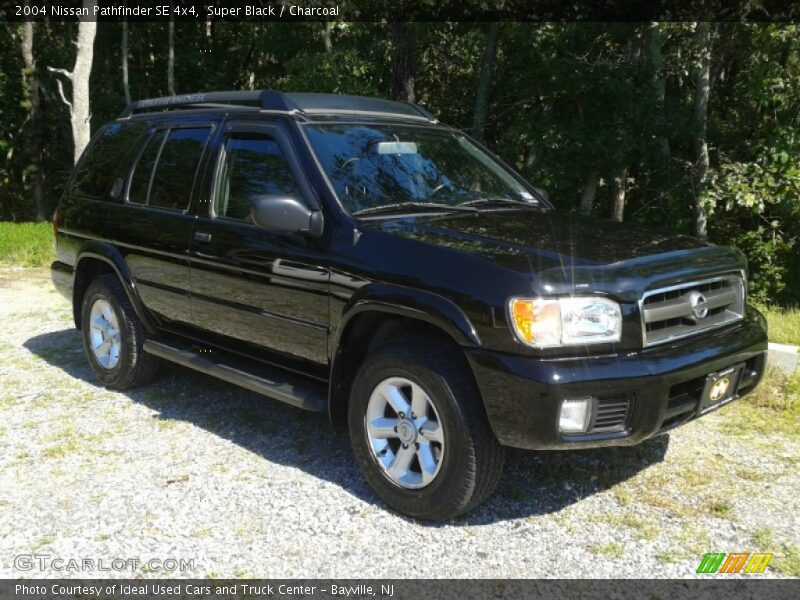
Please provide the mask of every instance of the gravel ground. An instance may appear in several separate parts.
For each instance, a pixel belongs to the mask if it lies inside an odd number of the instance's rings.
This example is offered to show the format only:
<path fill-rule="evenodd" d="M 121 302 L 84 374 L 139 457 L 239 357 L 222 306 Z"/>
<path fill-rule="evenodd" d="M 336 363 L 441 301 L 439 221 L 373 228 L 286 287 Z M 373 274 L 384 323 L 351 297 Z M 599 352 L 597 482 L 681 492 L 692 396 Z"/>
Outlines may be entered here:
<path fill-rule="evenodd" d="M 149 560 L 180 559 L 194 563 L 172 575 L 237 577 L 691 577 L 705 552 L 772 551 L 777 555 L 765 576 L 798 575 L 796 550 L 800 545 L 800 444 L 779 433 L 766 437 L 731 431 L 732 406 L 636 448 L 564 453 L 510 453 L 504 478 L 495 496 L 473 513 L 442 525 L 421 524 L 388 512 L 364 484 L 354 464 L 346 435 L 331 428 L 324 415 L 309 414 L 175 366 L 154 385 L 121 394 L 96 385 L 83 356 L 79 333 L 72 328 L 70 305 L 54 292 L 44 271 L 0 269 L 0 570 L 0 577 L 79 576 L 54 568 L 22 570 L 14 557 L 38 553 L 44 561 L 92 559 L 97 567 L 81 576 L 164 576 L 170 573 Z M 105 571 L 114 559 L 137 559 L 141 564 L 118 571 Z"/>

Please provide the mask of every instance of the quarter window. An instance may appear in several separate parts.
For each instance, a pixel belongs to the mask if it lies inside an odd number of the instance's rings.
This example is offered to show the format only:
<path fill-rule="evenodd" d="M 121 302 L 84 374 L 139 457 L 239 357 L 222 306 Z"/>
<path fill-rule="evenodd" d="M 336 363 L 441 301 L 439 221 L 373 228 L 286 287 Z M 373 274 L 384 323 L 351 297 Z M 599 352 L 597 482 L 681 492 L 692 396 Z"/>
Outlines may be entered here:
<path fill-rule="evenodd" d="M 214 205 L 216 216 L 245 220 L 249 217 L 253 198 L 264 195 L 299 195 L 299 191 L 289 166 L 276 140 L 264 134 L 254 133 L 233 133 L 226 139 L 220 165 Z"/>
<path fill-rule="evenodd" d="M 79 195 L 98 198 L 103 196 L 108 192 L 117 170 L 122 160 L 146 130 L 146 124 L 139 123 L 133 124 L 111 123 L 102 130 L 84 154 L 77 168 L 72 188 L 72 192 Z"/>

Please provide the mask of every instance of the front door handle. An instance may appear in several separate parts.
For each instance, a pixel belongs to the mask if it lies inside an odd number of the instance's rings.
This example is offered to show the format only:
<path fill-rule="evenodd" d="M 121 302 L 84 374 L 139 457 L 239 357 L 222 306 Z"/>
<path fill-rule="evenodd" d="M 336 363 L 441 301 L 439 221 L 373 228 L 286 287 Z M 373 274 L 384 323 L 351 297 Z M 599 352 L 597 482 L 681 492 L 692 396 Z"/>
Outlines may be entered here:
<path fill-rule="evenodd" d="M 195 232 L 194 235 L 194 240 L 200 242 L 204 243 L 208 243 L 211 242 L 211 234 L 207 233 L 199 232 Z"/>

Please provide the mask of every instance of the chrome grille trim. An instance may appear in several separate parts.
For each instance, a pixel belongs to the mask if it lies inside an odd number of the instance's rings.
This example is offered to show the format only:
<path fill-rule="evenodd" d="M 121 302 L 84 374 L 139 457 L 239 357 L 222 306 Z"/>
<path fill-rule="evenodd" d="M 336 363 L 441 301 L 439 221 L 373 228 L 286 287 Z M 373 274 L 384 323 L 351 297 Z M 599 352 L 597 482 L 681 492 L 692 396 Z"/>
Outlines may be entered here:
<path fill-rule="evenodd" d="M 745 311 L 745 282 L 743 274 L 729 274 L 645 291 L 639 303 L 643 343 L 644 347 L 657 345 L 692 336 L 728 325 L 743 319 Z M 707 315 L 699 318 L 693 314 L 692 298 L 701 293 L 706 302 Z"/>

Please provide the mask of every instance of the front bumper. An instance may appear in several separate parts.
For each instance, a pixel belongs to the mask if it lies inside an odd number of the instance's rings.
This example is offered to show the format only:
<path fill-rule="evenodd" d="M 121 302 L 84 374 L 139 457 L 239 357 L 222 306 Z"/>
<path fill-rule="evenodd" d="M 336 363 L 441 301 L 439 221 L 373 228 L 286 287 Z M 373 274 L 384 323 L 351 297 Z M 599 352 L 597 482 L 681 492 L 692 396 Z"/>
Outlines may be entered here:
<path fill-rule="evenodd" d="M 738 398 L 755 389 L 764 373 L 766 363 L 767 333 L 765 320 L 756 310 L 749 308 L 744 320 L 729 327 L 670 344 L 617 355 L 562 359 L 545 359 L 500 353 L 481 349 L 466 349 L 466 354 L 476 378 L 493 431 L 502 445 L 528 449 L 573 449 L 620 445 L 633 445 L 699 417 L 698 408 L 706 375 L 740 364 L 745 365 L 734 398 Z M 624 420 L 615 431 L 598 429 L 585 434 L 563 434 L 558 431 L 558 414 L 563 398 L 593 396 L 603 403 L 628 404 Z"/>

